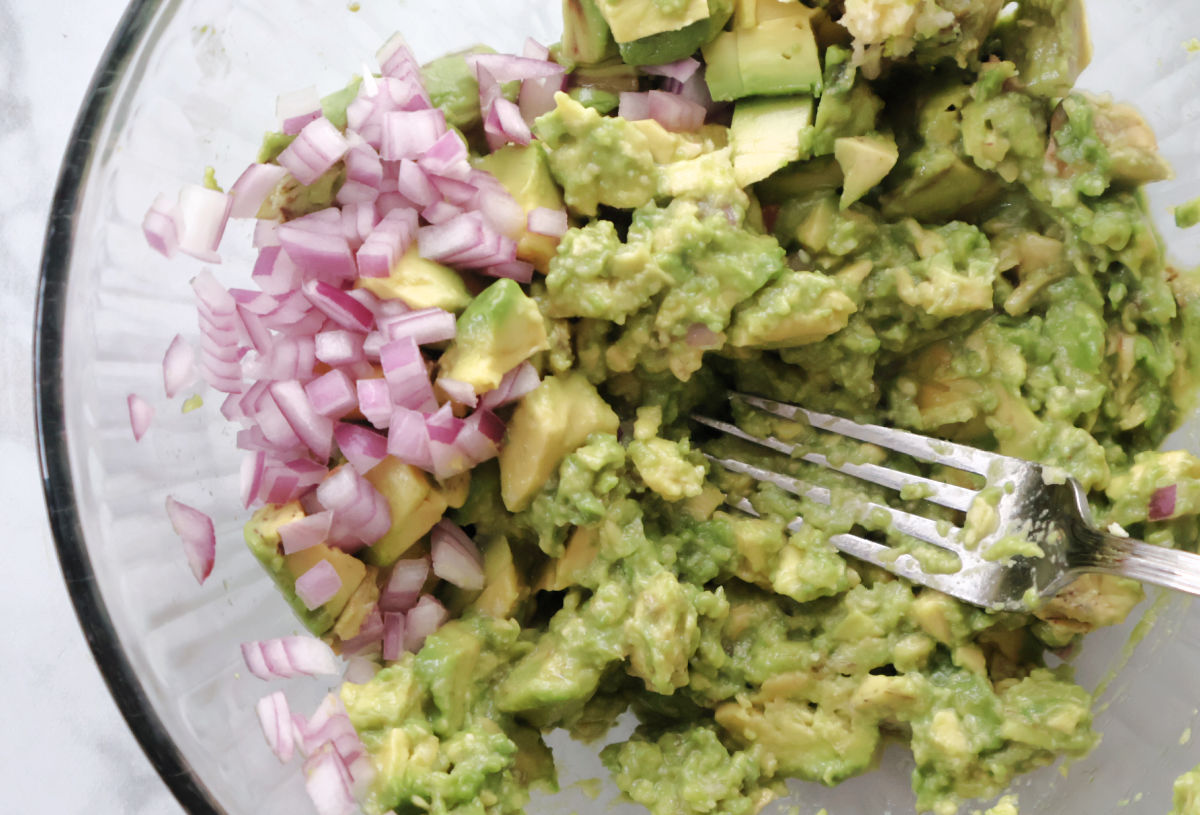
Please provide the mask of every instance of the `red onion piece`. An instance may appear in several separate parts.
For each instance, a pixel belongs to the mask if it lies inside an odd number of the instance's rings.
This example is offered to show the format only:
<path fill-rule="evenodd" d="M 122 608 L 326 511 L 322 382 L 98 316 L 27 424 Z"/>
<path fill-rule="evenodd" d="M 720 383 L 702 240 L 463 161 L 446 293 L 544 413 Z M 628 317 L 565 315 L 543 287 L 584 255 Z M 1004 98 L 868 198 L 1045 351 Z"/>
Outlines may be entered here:
<path fill-rule="evenodd" d="M 520 110 L 516 104 L 502 97 L 494 100 L 484 122 L 484 127 L 489 147 L 494 151 L 508 143 L 527 145 L 532 141 L 532 135 L 529 125 L 522 116 Z"/>
<path fill-rule="evenodd" d="M 361 426 L 342 422 L 335 427 L 334 438 L 342 454 L 346 457 L 347 461 L 360 475 L 364 475 L 381 462 L 387 456 L 387 437 Z"/>
<path fill-rule="evenodd" d="M 1155 490 L 1148 503 L 1148 520 L 1154 521 L 1167 519 L 1175 515 L 1177 491 L 1177 485 L 1173 484 Z"/>
<path fill-rule="evenodd" d="M 476 411 L 466 418 L 455 445 L 477 465 L 498 455 L 500 442 L 503 438 L 505 430 L 503 422 L 491 411 L 484 408 Z"/>
<path fill-rule="evenodd" d="M 369 188 L 378 189 L 384 177 L 382 161 L 377 151 L 366 142 L 359 142 L 350 149 L 345 158 L 345 163 L 347 174 L 347 181 L 359 183 Z"/>
<path fill-rule="evenodd" d="M 485 581 L 482 558 L 476 545 L 459 526 L 451 521 L 444 519 L 433 527 L 431 535 L 431 551 L 432 569 L 435 575 L 458 587 L 471 591 L 482 590 Z"/>
<path fill-rule="evenodd" d="M 337 660 L 331 650 L 320 640 L 310 636 L 293 636 L 279 639 L 245 642 L 241 645 L 243 657 L 249 670 L 260 679 L 289 678 L 299 675 L 336 675 L 338 671 Z"/>
<path fill-rule="evenodd" d="M 333 425 L 331 420 L 317 412 L 301 384 L 296 379 L 271 383 L 270 392 L 276 404 L 296 434 L 320 461 L 327 460 L 332 453 L 332 441 Z"/>
<path fill-rule="evenodd" d="M 548 48 L 531 37 L 526 39 L 523 45 L 522 56 L 525 58 L 539 60 L 549 60 L 550 56 L 550 52 Z"/>
<path fill-rule="evenodd" d="M 397 167 L 396 191 L 414 205 L 423 208 L 431 205 L 439 199 L 439 194 L 426 173 L 414 160 L 405 159 L 400 161 Z"/>
<path fill-rule="evenodd" d="M 556 103 L 554 97 L 556 93 L 566 89 L 566 76 L 550 76 L 546 77 L 526 80 L 522 83 L 518 99 L 518 106 L 524 120 L 531 125 L 537 117 L 554 110 Z"/>
<path fill-rule="evenodd" d="M 535 368 L 526 360 L 506 373 L 497 387 L 481 396 L 480 406 L 485 408 L 494 409 L 517 400 L 540 385 L 540 378 Z"/>
<path fill-rule="evenodd" d="M 387 612 L 383 614 L 384 630 L 382 645 L 382 658 L 386 661 L 396 661 L 404 652 L 405 614 L 396 612 Z"/>
<path fill-rule="evenodd" d="M 360 685 L 365 684 L 375 677 L 380 669 L 379 665 L 373 660 L 362 656 L 355 655 L 346 659 L 347 667 L 342 678 L 343 682 Z"/>
<path fill-rule="evenodd" d="M 435 632 L 449 617 L 448 612 L 437 599 L 430 595 L 423 595 L 416 606 L 406 614 L 406 627 L 404 639 L 405 650 L 413 652 L 419 652 L 427 637 Z"/>
<path fill-rule="evenodd" d="M 341 641 L 342 655 L 357 655 L 373 651 L 379 647 L 383 633 L 383 621 L 381 612 L 377 604 L 371 609 L 357 634 L 350 639 Z"/>
<path fill-rule="evenodd" d="M 666 130 L 674 132 L 691 132 L 700 128 L 704 123 L 707 112 L 704 106 L 678 95 L 654 90 L 648 92 L 649 116 L 660 123 Z"/>
<path fill-rule="evenodd" d="M 365 333 L 371 330 L 374 325 L 374 313 L 347 292 L 323 281 L 310 281 L 303 286 L 304 294 L 312 304 L 326 316 L 344 329 Z"/>
<path fill-rule="evenodd" d="M 502 83 L 511 81 L 559 75 L 564 73 L 563 66 L 540 59 L 534 59 L 506 54 L 474 54 L 466 57 L 467 64 L 475 71 L 476 79 L 480 80 L 480 69 L 486 71 L 495 82 Z"/>
<path fill-rule="evenodd" d="M 428 578 L 430 567 L 430 562 L 428 556 L 416 559 L 406 559 L 397 561 L 379 600 L 379 608 L 386 612 L 406 612 L 415 605 Z"/>
<path fill-rule="evenodd" d="M 363 243 L 356 255 L 358 274 L 363 277 L 387 277 L 398 260 L 402 257 L 416 237 L 418 226 L 418 219 L 416 211 L 411 209 L 392 209 L 375 227 Z"/>
<path fill-rule="evenodd" d="M 257 498 L 261 489 L 266 460 L 266 452 L 259 450 L 243 457 L 240 474 L 241 478 L 241 495 L 244 507 L 248 508 Z"/>
<path fill-rule="evenodd" d="M 433 461 L 430 449 L 430 439 L 424 416 L 418 411 L 403 407 L 397 407 L 392 414 L 389 428 L 387 453 L 410 465 L 433 472 Z"/>
<path fill-rule="evenodd" d="M 305 393 L 315 411 L 322 416 L 333 419 L 340 419 L 355 409 L 358 405 L 357 390 L 355 384 L 342 370 L 334 369 L 312 380 L 304 386 Z"/>
<path fill-rule="evenodd" d="M 468 149 L 463 137 L 455 130 L 447 130 L 421 155 L 417 161 L 419 167 L 430 175 L 463 181 L 471 172 Z"/>
<path fill-rule="evenodd" d="M 456 320 L 455 315 L 441 308 L 425 308 L 386 318 L 380 321 L 380 328 L 391 341 L 410 338 L 418 345 L 430 344 L 454 339 L 456 335 Z"/>
<path fill-rule="evenodd" d="M 190 184 L 184 186 L 179 193 L 178 212 L 178 222 L 181 226 L 178 247 L 180 251 L 206 262 L 219 263 L 220 258 L 216 251 L 224 232 L 232 205 L 232 199 L 229 195 L 198 185 Z"/>
<path fill-rule="evenodd" d="M 454 416 L 452 410 L 452 404 L 448 402 L 426 418 L 426 425 L 431 440 L 443 444 L 453 444 L 457 438 L 464 421 Z"/>
<path fill-rule="evenodd" d="M 142 222 L 143 233 L 151 248 L 168 258 L 173 257 L 179 247 L 179 236 L 181 229 L 179 221 L 180 215 L 178 206 L 160 193 L 146 214 Z"/>
<path fill-rule="evenodd" d="M 421 217 L 430 224 L 436 225 L 445 223 L 463 214 L 463 210 L 459 207 L 444 200 L 438 200 L 421 211 Z"/>
<path fill-rule="evenodd" d="M 446 377 L 442 377 L 437 380 L 438 386 L 453 402 L 473 408 L 478 404 L 478 398 L 473 386 L 468 383 Z"/>
<path fill-rule="evenodd" d="M 619 97 L 618 116 L 629 121 L 643 120 L 650 118 L 650 107 L 648 94 L 642 92 L 620 92 Z"/>
<path fill-rule="evenodd" d="M 542 207 L 536 207 L 529 212 L 527 219 L 528 231 L 536 234 L 559 238 L 565 234 L 569 227 L 568 217 L 565 210 L 553 209 Z"/>
<path fill-rule="evenodd" d="M 279 246 L 277 231 L 280 221 L 260 219 L 255 221 L 254 232 L 252 240 L 253 247 L 257 249 L 262 249 L 271 246 Z"/>
<path fill-rule="evenodd" d="M 131 392 L 127 397 L 127 406 L 129 414 L 131 427 L 135 442 L 139 442 L 149 428 L 154 415 L 154 408 L 142 397 Z"/>
<path fill-rule="evenodd" d="M 387 429 L 392 415 L 393 407 L 387 380 L 379 379 L 359 379 L 356 384 L 359 409 L 363 416 L 375 427 L 379 429 Z"/>
<path fill-rule="evenodd" d="M 322 511 L 282 525 L 278 529 L 281 539 L 282 550 L 287 556 L 324 542 L 328 536 L 333 513 Z"/>
<path fill-rule="evenodd" d="M 349 151 L 349 144 L 346 139 L 328 119 L 318 118 L 303 127 L 296 138 L 277 158 L 278 163 L 289 171 L 303 185 L 311 185 L 322 175 L 334 166 Z"/>
<path fill-rule="evenodd" d="M 333 512 L 329 543 L 349 552 L 353 552 L 373 543 L 385 534 L 391 526 L 391 516 L 389 504 L 370 482 L 360 476 L 353 467 L 342 465 L 331 471 L 329 475 L 317 488 L 317 499 L 321 506 Z"/>
<path fill-rule="evenodd" d="M 482 270 L 487 275 L 498 278 L 509 278 L 521 283 L 528 283 L 532 280 L 534 268 L 532 264 L 519 260 L 512 260 L 491 265 Z"/>
<path fill-rule="evenodd" d="M 295 584 L 295 591 L 297 596 L 309 610 L 313 610 L 323 605 L 333 598 L 342 588 L 342 579 L 331 563 L 326 560 L 320 560 L 296 579 Z"/>
<path fill-rule="evenodd" d="M 295 748 L 290 708 L 282 691 L 278 691 L 261 698 L 256 704 L 256 713 L 265 738 L 269 747 L 281 762 L 285 763 L 291 760 Z"/>
<path fill-rule="evenodd" d="M 685 341 L 690 346 L 698 348 L 712 348 L 719 347 L 722 343 L 722 339 L 720 335 L 710 329 L 702 323 L 694 323 L 689 328 L 686 334 Z"/>
<path fill-rule="evenodd" d="M 348 779 L 348 771 L 341 759 L 331 747 L 316 755 L 306 767 L 305 789 L 318 815 L 352 815 L 357 807 Z"/>
<path fill-rule="evenodd" d="M 419 73 L 420 67 L 404 39 L 399 33 L 395 33 L 382 45 L 376 54 L 383 76 L 405 76 L 415 72 Z"/>
<path fill-rule="evenodd" d="M 230 218 L 255 218 L 266 199 L 287 175 L 287 169 L 273 164 L 255 164 L 250 165 L 235 182 L 229 193 L 232 199 Z"/>
<path fill-rule="evenodd" d="M 335 366 L 344 365 L 364 359 L 363 344 L 365 333 L 340 329 L 334 329 L 317 333 L 313 339 L 315 358 L 328 365 Z"/>
<path fill-rule="evenodd" d="M 166 500 L 166 512 L 173 529 L 183 542 L 185 555 L 192 572 L 199 583 L 203 584 L 212 572 L 215 558 L 215 532 L 213 522 L 208 515 L 169 496 Z"/>
<path fill-rule="evenodd" d="M 435 109 L 391 111 L 382 116 L 382 140 L 379 154 L 384 161 L 398 161 L 404 159 L 414 159 L 425 153 L 447 131 L 444 115 L 441 110 Z"/>
<path fill-rule="evenodd" d="M 339 216 L 336 225 L 331 225 L 316 216 L 318 212 L 280 224 L 277 233 L 283 250 L 299 270 L 311 278 L 323 281 L 338 283 L 354 279 L 358 273 L 349 241 L 343 233 Z"/>
<path fill-rule="evenodd" d="M 260 252 L 252 273 L 252 278 L 266 294 L 283 295 L 297 288 L 301 282 L 300 270 L 283 250 L 281 245 L 265 246 Z M 278 242 L 278 233 L 276 229 L 275 237 Z"/>
<path fill-rule="evenodd" d="M 397 406 L 424 412 L 432 412 L 437 406 L 425 361 L 415 341 L 410 336 L 387 342 L 380 350 L 381 364 L 393 403 Z"/>
<path fill-rule="evenodd" d="M 646 74 L 668 77 L 680 83 L 684 83 L 696 73 L 700 66 L 699 62 L 693 58 L 688 57 L 674 62 L 658 65 L 647 65 L 639 66 L 639 70 Z"/>

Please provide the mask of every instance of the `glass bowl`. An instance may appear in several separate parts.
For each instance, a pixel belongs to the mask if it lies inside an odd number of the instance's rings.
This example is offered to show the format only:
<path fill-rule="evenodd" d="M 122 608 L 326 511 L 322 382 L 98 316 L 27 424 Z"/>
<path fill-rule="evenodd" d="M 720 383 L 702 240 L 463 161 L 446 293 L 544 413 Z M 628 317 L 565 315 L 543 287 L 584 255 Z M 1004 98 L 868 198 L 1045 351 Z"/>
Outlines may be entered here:
<path fill-rule="evenodd" d="M 161 354 L 174 333 L 196 331 L 188 279 L 200 268 L 188 260 L 167 261 L 149 250 L 141 236 L 140 219 L 158 191 L 172 191 L 211 164 L 221 180 L 230 181 L 253 155 L 280 91 L 315 84 L 323 93 L 340 88 L 391 32 L 403 31 L 420 60 L 481 42 L 516 52 L 528 35 L 552 43 L 560 30 L 558 0 L 365 0 L 351 4 L 321 0 L 135 0 L 127 11 L 94 80 L 65 159 L 47 233 L 36 325 L 36 405 L 45 491 L 62 566 L 81 624 L 118 705 L 157 770 L 189 812 L 240 815 L 310 811 L 295 764 L 282 768 L 263 743 L 252 705 L 269 687 L 246 673 L 240 664 L 239 641 L 292 633 L 298 626 L 242 543 L 237 451 L 214 401 L 187 415 L 161 397 Z M 1126 800 L 1129 815 L 1167 811 L 1173 778 L 1200 761 L 1200 750 L 1186 744 L 1200 701 L 1193 678 L 1200 674 L 1200 615 L 1181 597 L 1152 594 L 1134 616 L 1155 625 L 1137 627 L 1137 619 L 1090 637 L 1076 666 L 1085 687 L 1102 687 L 1096 721 L 1104 741 L 1088 758 L 1017 781 L 1023 812 L 1103 812 Z M 1150 206 L 1177 261 L 1200 263 L 1200 239 L 1174 228 L 1167 208 L 1200 193 L 1200 61 L 1184 46 L 1194 29 L 1193 0 L 1090 0 L 1095 59 L 1079 84 L 1138 104 L 1153 125 L 1178 176 L 1149 189 Z M 879 770 L 832 790 L 801 783 L 794 788 L 803 812 L 912 812 L 906 752 L 889 748 Z M 162 509 L 168 493 L 209 513 L 216 521 L 218 553 L 215 571 L 203 588 L 195 584 Z M 600 811 L 608 794 L 594 802 L 570 782 L 605 775 L 593 751 L 553 737 L 566 791 L 551 801 L 535 801 L 534 811 Z M 226 283 L 247 279 L 249 236 L 235 232 L 224 243 L 225 263 L 214 271 Z M 125 406 L 128 393 L 140 393 L 159 409 L 153 427 L 140 444 L 132 444 Z M 314 704 L 330 685 L 310 680 L 280 684 L 301 709 Z M 1173 441 L 1200 451 L 1200 417 L 1193 416 Z"/>

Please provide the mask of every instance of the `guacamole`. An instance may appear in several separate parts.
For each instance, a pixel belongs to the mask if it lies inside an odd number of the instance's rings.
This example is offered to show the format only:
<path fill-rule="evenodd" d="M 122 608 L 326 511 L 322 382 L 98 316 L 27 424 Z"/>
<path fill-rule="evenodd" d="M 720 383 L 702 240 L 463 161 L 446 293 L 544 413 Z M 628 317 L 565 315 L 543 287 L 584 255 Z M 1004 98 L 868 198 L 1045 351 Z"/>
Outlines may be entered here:
<path fill-rule="evenodd" d="M 853 527 L 914 555 L 929 571 L 954 571 L 958 562 L 853 509 L 866 500 L 902 506 L 950 525 L 963 522 L 954 512 L 728 438 L 702 437 L 690 415 L 724 416 L 751 433 L 786 438 L 835 460 L 884 463 L 970 487 L 972 478 L 756 413 L 726 397 L 732 388 L 1038 461 L 1080 482 L 1099 522 L 1167 547 L 1198 540 L 1200 458 L 1157 448 L 1192 404 L 1200 336 L 1200 277 L 1169 263 L 1139 187 L 1169 175 L 1147 125 L 1133 108 L 1071 89 L 1090 54 L 1079 0 L 851 1 L 843 3 L 566 0 L 563 42 L 550 52 L 568 71 L 564 87 L 531 126 L 527 143 L 473 152 L 474 169 L 493 175 L 526 211 L 565 208 L 570 225 L 560 236 L 516 230 L 516 256 L 536 270 L 529 284 L 465 274 L 410 253 L 396 260 L 391 276 L 362 283 L 379 297 L 459 312 L 456 338 L 433 349 L 438 372 L 484 398 L 527 360 L 541 376 L 541 385 L 499 411 L 507 429 L 498 457 L 442 481 L 391 456 L 365 475 L 389 503 L 393 529 L 356 555 L 326 546 L 284 556 L 277 527 L 306 513 L 302 502 L 264 507 L 246 528 L 250 545 L 310 630 L 348 652 L 367 626 L 397 560 L 425 554 L 433 526 L 446 517 L 467 531 L 482 550 L 483 590 L 428 583 L 452 615 L 418 650 L 388 661 L 368 650 L 379 672 L 339 693 L 375 771 L 361 802 L 367 813 L 514 813 L 558 782 L 544 733 L 562 727 L 584 741 L 601 738 L 627 710 L 641 722 L 629 738 L 602 748 L 601 760 L 624 795 L 656 814 L 755 813 L 795 779 L 831 786 L 873 768 L 885 743 L 910 748 L 918 810 L 950 815 L 965 801 L 1000 794 L 1017 775 L 1093 748 L 1092 698 L 1055 655 L 1095 628 L 1120 623 L 1144 595 L 1137 582 L 1089 574 L 1031 613 L 989 613 L 840 554 L 828 539 Z M 713 99 L 705 124 L 689 129 L 618 117 L 604 97 L 668 87 L 657 73 L 634 71 L 661 55 L 696 56 Z M 454 55 L 425 69 L 429 95 L 472 146 L 488 143 L 465 55 Z M 828 507 L 714 466 L 700 450 L 788 472 L 832 491 Z M 287 218 L 327 206 L 347 173 L 338 163 L 308 188 L 282 184 L 266 207 Z M 317 558 L 333 565 L 345 590 L 315 609 L 296 598 L 295 581 Z M 1027 542 L 1009 542 L 990 556 L 1037 555 Z M 991 811 L 1016 813 L 1009 798 Z"/>

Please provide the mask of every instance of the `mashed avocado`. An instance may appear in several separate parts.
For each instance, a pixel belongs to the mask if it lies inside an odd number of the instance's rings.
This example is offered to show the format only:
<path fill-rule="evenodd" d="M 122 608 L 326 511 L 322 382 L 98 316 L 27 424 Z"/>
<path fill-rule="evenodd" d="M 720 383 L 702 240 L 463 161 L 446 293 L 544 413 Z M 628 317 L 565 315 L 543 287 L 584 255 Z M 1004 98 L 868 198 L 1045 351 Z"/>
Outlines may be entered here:
<path fill-rule="evenodd" d="M 1097 627 L 1119 623 L 1143 597 L 1137 583 L 1089 574 L 1033 613 L 988 613 L 839 554 L 828 539 L 857 525 L 937 571 L 954 571 L 957 562 L 852 509 L 864 500 L 906 506 L 949 525 L 963 522 L 956 513 L 728 438 L 693 439 L 692 412 L 726 416 L 749 432 L 784 437 L 835 460 L 886 463 L 971 487 L 970 478 L 752 413 L 724 397 L 727 387 L 1041 461 L 1086 488 L 1096 519 L 1162 546 L 1197 540 L 1200 459 L 1157 449 L 1191 404 L 1200 338 L 1200 278 L 1169 263 L 1139 187 L 1169 174 L 1147 125 L 1132 108 L 1071 90 L 1089 52 L 1078 0 L 1030 0 L 1002 13 L 1000 0 L 855 0 L 810 6 L 763 0 L 724 5 L 686 0 L 570 0 L 560 62 L 581 63 L 550 110 L 532 122 L 533 144 L 475 159 L 507 185 L 565 202 L 572 223 L 559 242 L 539 242 L 533 283 L 453 286 L 460 333 L 438 365 L 483 394 L 528 356 L 543 376 L 542 385 L 502 412 L 509 431 L 500 456 L 454 484 L 434 484 L 406 464 L 373 477 L 394 510 L 387 552 L 371 546 L 369 583 L 412 547 L 423 552 L 428 529 L 444 514 L 469 531 L 486 555 L 484 592 L 438 590 L 456 618 L 363 684 L 344 684 L 340 695 L 377 771 L 364 803 L 367 813 L 519 813 L 534 786 L 555 787 L 555 767 L 541 734 L 557 727 L 594 740 L 630 709 L 641 723 L 628 739 L 605 747 L 601 758 L 625 796 L 659 815 L 757 812 L 794 778 L 830 786 L 871 769 L 887 741 L 910 748 L 918 810 L 950 815 L 966 800 L 998 795 L 1018 775 L 1095 745 L 1091 697 L 1050 654 Z M 681 36 L 708 61 L 707 81 L 731 103 L 695 132 L 673 133 L 652 121 L 628 121 L 581 102 L 632 47 L 673 49 Z M 712 466 L 699 449 L 788 472 L 833 493 L 828 507 Z M 443 60 L 429 70 L 454 82 L 439 103 L 457 126 L 479 128 L 470 72 Z M 250 544 L 290 598 L 296 573 L 277 552 L 279 509 L 251 522 Z M 305 193 L 285 186 L 269 202 L 272 211 L 302 213 L 333 195 L 345 172 L 338 166 Z M 328 632 L 342 609 L 303 610 L 314 631 Z M 804 55 L 803 88 L 781 73 L 782 54 Z M 1194 781 L 1177 784 L 1177 812 L 1194 812 Z M 1029 542 L 1010 540 L 990 556 L 1036 555 Z M 644 89 L 662 80 L 617 66 Z M 758 517 L 732 507 L 747 498 Z M 1016 812 L 1008 798 L 991 812 Z"/>

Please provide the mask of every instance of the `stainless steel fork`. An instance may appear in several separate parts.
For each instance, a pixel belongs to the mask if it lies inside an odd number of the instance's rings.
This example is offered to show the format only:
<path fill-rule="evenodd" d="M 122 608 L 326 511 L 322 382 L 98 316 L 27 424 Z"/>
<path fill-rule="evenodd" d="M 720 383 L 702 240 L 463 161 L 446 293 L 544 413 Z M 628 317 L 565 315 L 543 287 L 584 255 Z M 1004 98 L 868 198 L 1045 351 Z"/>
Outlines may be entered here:
<path fill-rule="evenodd" d="M 833 463 L 825 456 L 772 437 L 759 438 L 732 424 L 697 415 L 691 418 L 703 425 L 756 444 L 897 491 L 910 485 L 925 501 L 968 513 L 989 486 L 987 501 L 994 502 L 994 522 L 978 540 L 964 541 L 963 528 L 871 501 L 860 507 L 865 511 L 887 513 L 895 530 L 956 554 L 962 567 L 947 574 L 927 572 L 911 554 L 898 554 L 888 545 L 851 533 L 834 534 L 828 539 L 838 550 L 975 605 L 996 610 L 1027 611 L 1056 594 L 1080 574 L 1090 572 L 1121 575 L 1200 596 L 1200 555 L 1153 545 L 1095 528 L 1083 488 L 1070 476 L 1062 480 L 1039 464 L 893 428 L 859 423 L 756 396 L 731 392 L 730 396 L 766 413 L 927 461 L 983 476 L 986 485 L 977 491 L 870 463 Z M 830 490 L 737 460 L 706 455 L 714 463 L 823 504 L 831 502 Z M 1041 549 L 1042 556 L 986 557 L 989 546 L 1012 536 L 1031 541 Z M 737 506 L 753 512 L 746 500 Z"/>

